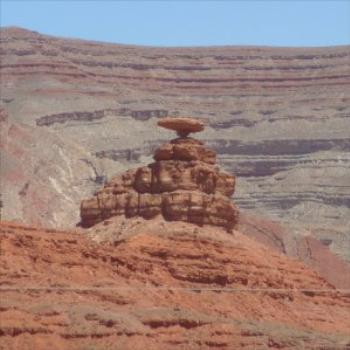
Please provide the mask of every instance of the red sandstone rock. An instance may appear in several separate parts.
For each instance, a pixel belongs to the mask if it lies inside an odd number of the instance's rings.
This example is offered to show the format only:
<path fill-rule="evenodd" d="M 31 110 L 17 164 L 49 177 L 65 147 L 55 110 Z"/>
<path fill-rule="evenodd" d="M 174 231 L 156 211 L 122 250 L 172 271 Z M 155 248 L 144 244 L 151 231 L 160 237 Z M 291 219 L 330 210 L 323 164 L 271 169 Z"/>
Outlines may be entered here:
<path fill-rule="evenodd" d="M 179 136 L 184 137 L 188 135 L 190 133 L 199 132 L 203 130 L 204 128 L 204 123 L 200 121 L 197 119 L 185 117 L 167 117 L 169 118 L 164 118 L 158 121 L 158 125 L 165 128 L 176 131 L 177 132 Z"/>
<path fill-rule="evenodd" d="M 234 191 L 235 185 L 235 177 L 220 170 L 215 165 L 215 152 L 204 147 L 202 142 L 191 138 L 178 138 L 160 147 L 155 153 L 156 162 L 144 167 L 129 171 L 122 175 L 114 177 L 110 182 L 106 183 L 103 189 L 97 192 L 94 198 L 82 202 L 81 209 L 81 226 L 90 227 L 104 220 L 117 215 L 123 215 L 127 217 L 133 217 L 138 216 L 149 219 L 159 215 L 170 221 L 182 221 L 194 223 L 201 225 L 208 224 L 224 227 L 231 231 L 237 220 L 238 212 L 230 198 Z"/>
<path fill-rule="evenodd" d="M 208 226 L 199 229 L 193 224 L 133 218 L 126 222 L 128 232 L 134 231 L 133 235 L 126 236 L 116 244 L 92 242 L 85 233 L 62 232 L 6 223 L 0 223 L 1 249 L 0 274 L 0 348 L 8 350 L 29 350 L 108 349 L 138 350 L 145 349 L 233 349 L 282 348 L 287 350 L 324 348 L 331 349 L 346 349 L 350 324 L 350 304 L 349 293 L 336 290 L 315 272 L 297 261 L 270 250 L 236 231 L 231 236 L 218 227 Z M 115 232 L 116 223 L 97 224 L 92 230 L 98 230 Z"/>
<path fill-rule="evenodd" d="M 165 144 L 155 151 L 154 159 L 157 161 L 162 160 L 185 160 L 183 161 L 198 160 L 207 163 L 211 164 L 215 164 L 216 160 L 216 153 L 212 150 L 206 148 L 199 144 L 189 143 L 186 142 L 186 139 L 179 139 L 184 142 L 181 142 Z"/>

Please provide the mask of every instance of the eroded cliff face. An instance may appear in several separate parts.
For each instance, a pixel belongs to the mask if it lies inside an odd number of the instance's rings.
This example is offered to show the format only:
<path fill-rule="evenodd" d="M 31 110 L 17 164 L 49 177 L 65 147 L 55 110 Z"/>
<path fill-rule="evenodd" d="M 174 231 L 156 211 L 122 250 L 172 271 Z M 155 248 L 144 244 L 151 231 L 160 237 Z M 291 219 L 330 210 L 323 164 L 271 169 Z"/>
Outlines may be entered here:
<path fill-rule="evenodd" d="M 43 179 L 43 191 L 36 191 L 37 201 L 50 204 L 50 212 L 41 216 L 39 222 L 53 226 L 73 225 L 78 214 L 78 206 L 87 187 L 92 192 L 107 178 L 130 167 L 147 164 L 156 146 L 170 137 L 170 133 L 157 131 L 154 127 L 156 119 L 170 115 L 186 114 L 207 119 L 209 126 L 200 137 L 218 153 L 218 163 L 226 170 L 239 176 L 235 200 L 240 208 L 266 215 L 290 225 L 296 234 L 310 234 L 328 242 L 330 249 L 349 261 L 349 206 L 350 188 L 349 125 L 350 101 L 349 47 L 319 48 L 260 48 L 256 47 L 188 48 L 156 48 L 119 45 L 55 38 L 16 28 L 1 29 L 1 78 L 2 104 L 11 121 L 42 135 L 49 140 L 55 138 L 65 147 L 65 155 L 75 164 L 81 164 L 80 159 L 86 159 L 86 166 L 65 165 L 67 172 L 53 171 L 51 184 Z M 25 171 L 29 178 L 4 183 L 17 203 L 33 201 L 21 189 L 46 176 Z M 19 218 L 30 223 L 37 206 L 28 204 L 26 213 L 9 209 L 9 200 L 4 200 L 5 218 Z M 58 155 L 47 143 L 33 154 L 35 162 L 42 165 L 50 163 Z M 67 191 L 70 186 L 55 186 L 58 176 L 67 182 L 71 170 L 75 179 L 81 177 L 87 181 L 74 183 L 77 192 Z M 69 197 L 77 211 L 63 222 L 64 203 Z M 0 169 L 2 174 L 14 171 L 12 165 L 19 159 L 17 155 Z M 74 145 L 89 153 L 89 157 L 77 155 L 70 145 Z M 8 131 L 1 139 L 10 142 L 15 136 Z M 56 212 L 57 220 L 51 215 Z"/>
<path fill-rule="evenodd" d="M 198 349 L 311 349 L 320 348 L 345 350 L 349 347 L 350 307 L 349 293 L 336 289 L 318 274 L 301 263 L 267 248 L 237 231 L 230 234 L 218 227 L 208 226 L 199 229 L 194 224 L 135 218 L 129 220 L 124 235 L 111 240 L 110 234 L 116 231 L 116 222 L 99 223 L 90 234 L 97 243 L 88 239 L 86 233 L 47 230 L 7 223 L 0 223 L 0 234 L 2 239 L 0 303 L 0 347 L 10 350 L 53 349 Z"/>
<path fill-rule="evenodd" d="M 40 224 L 46 221 L 48 226 L 53 226 L 58 222 L 77 222 L 79 218 L 75 198 L 79 198 L 83 193 L 87 196 L 95 189 L 94 182 L 97 182 L 94 167 L 91 162 L 91 155 L 74 142 L 65 141 L 54 135 L 13 120 L 3 111 L 3 117 L 0 123 L 1 167 L 1 199 L 2 203 L 1 214 L 1 219 L 8 218 L 14 218 L 22 222 L 30 221 L 34 224 Z"/>

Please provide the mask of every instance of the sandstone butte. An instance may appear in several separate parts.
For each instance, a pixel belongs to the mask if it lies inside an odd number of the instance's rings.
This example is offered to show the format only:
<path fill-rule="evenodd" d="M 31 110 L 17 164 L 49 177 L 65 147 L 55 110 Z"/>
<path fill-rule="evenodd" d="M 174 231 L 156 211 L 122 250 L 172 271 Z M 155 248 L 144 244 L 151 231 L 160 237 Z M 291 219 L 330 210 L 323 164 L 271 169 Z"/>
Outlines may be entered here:
<path fill-rule="evenodd" d="M 235 188 L 235 177 L 221 170 L 215 165 L 217 153 L 205 147 L 201 141 L 186 136 L 192 132 L 197 132 L 203 130 L 204 124 L 196 119 L 179 117 L 180 118 L 166 118 L 158 122 L 159 126 L 172 129 L 182 136 L 163 145 L 155 151 L 154 157 L 155 162 L 143 167 L 128 171 L 114 178 L 110 181 L 90 199 L 81 202 L 81 227 L 89 227 L 111 217 L 118 216 L 124 216 L 128 218 L 138 216 L 148 219 L 161 215 L 166 221 L 181 221 L 204 225 L 221 226 L 228 230 L 232 229 L 237 222 L 238 212 L 230 198 Z"/>
<path fill-rule="evenodd" d="M 180 137 L 160 147 L 154 154 L 155 162 L 147 166 L 128 171 L 106 183 L 95 196 L 81 203 L 81 228 L 66 232 L 6 222 L 0 223 L 1 247 L 0 274 L 0 349 L 19 350 L 51 350 L 198 349 L 350 349 L 350 290 L 339 289 L 306 265 L 258 242 L 236 228 L 247 229 L 244 220 L 265 230 L 267 224 L 247 217 L 238 223 L 238 212 L 229 197 L 234 191 L 235 183 L 233 175 L 221 172 L 215 165 L 215 152 L 206 149 L 202 143 L 188 137 Z"/>

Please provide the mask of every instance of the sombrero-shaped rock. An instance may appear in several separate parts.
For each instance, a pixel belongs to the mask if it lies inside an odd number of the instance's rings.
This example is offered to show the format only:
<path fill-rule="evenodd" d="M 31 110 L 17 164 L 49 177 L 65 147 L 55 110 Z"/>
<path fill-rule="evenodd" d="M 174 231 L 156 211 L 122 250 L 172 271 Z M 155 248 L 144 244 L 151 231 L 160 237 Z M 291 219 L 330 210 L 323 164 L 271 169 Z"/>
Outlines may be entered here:
<path fill-rule="evenodd" d="M 165 128 L 176 131 L 180 137 L 186 137 L 188 134 L 202 131 L 204 128 L 204 123 L 201 121 L 197 119 L 186 117 L 168 117 L 166 118 L 162 118 L 162 119 L 158 121 L 158 125 Z"/>

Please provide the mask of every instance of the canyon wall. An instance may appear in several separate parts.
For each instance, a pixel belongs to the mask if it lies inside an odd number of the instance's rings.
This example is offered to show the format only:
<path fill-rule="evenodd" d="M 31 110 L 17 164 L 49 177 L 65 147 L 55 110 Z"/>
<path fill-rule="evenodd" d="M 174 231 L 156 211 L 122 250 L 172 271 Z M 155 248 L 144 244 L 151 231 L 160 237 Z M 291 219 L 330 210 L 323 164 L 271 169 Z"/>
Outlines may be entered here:
<path fill-rule="evenodd" d="M 204 119 L 209 126 L 199 137 L 217 152 L 220 166 L 237 176 L 237 189 L 233 199 L 243 211 L 262 214 L 293 228 L 294 234 L 316 236 L 341 257 L 350 260 L 350 152 L 350 47 L 307 48 L 231 47 L 199 48 L 163 48 L 128 46 L 52 37 L 18 28 L 2 28 L 1 33 L 1 148 L 1 173 L 2 217 L 54 227 L 67 227 L 79 222 L 79 203 L 114 175 L 128 168 L 148 164 L 155 148 L 171 137 L 172 133 L 155 128 L 158 117 L 189 115 Z"/>

